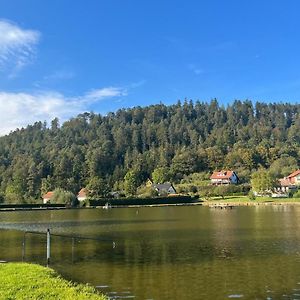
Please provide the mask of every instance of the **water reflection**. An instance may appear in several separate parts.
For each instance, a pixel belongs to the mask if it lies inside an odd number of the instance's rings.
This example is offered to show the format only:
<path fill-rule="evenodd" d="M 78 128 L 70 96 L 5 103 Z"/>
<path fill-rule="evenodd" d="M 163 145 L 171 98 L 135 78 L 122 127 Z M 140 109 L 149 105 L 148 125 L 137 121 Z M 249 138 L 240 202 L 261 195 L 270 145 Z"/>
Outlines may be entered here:
<path fill-rule="evenodd" d="M 101 241 L 77 239 L 73 240 L 56 236 L 52 238 L 52 265 L 67 278 L 77 281 L 90 283 L 113 298 L 156 299 L 222 299 L 231 298 L 254 299 L 299 299 L 300 279 L 300 212 L 299 207 L 269 206 L 267 207 L 243 207 L 231 210 L 222 210 L 199 207 L 182 207 L 142 208 L 136 215 L 136 209 L 86 210 L 24 212 L 0 213 L 0 227 L 4 228 L 43 231 L 49 227 L 56 233 L 87 236 L 102 239 Z M 14 230 L 0 230 L 0 259 L 21 260 L 21 251 L 22 233 Z M 26 245 L 26 260 L 45 264 L 45 236 L 29 235 Z"/>

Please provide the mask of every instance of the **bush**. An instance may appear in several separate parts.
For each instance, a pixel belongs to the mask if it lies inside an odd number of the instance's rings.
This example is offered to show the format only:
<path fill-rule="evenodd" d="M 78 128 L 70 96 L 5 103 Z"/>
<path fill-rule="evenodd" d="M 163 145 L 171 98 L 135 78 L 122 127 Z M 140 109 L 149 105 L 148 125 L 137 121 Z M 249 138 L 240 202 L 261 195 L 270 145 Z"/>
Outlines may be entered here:
<path fill-rule="evenodd" d="M 299 190 L 293 194 L 293 198 L 300 198 L 300 190 Z"/>
<path fill-rule="evenodd" d="M 66 191 L 60 188 L 56 188 L 58 189 L 55 189 L 53 195 L 50 200 L 51 203 L 64 204 L 68 207 L 76 207 L 79 203 L 78 199 L 76 197 L 72 192 Z"/>
<path fill-rule="evenodd" d="M 249 191 L 248 196 L 249 200 L 253 200 L 252 201 L 256 199 L 256 197 L 253 191 L 251 191 L 253 190 Z"/>

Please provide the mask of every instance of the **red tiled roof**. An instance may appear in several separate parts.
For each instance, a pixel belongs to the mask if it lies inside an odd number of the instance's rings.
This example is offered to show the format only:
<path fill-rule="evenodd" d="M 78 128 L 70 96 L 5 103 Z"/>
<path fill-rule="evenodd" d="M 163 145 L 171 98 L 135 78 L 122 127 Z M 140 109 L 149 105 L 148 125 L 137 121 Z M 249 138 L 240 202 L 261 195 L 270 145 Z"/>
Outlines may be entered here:
<path fill-rule="evenodd" d="M 283 179 L 279 179 L 280 186 L 285 187 L 291 186 L 292 184 L 290 180 L 286 178 L 281 178 Z"/>
<path fill-rule="evenodd" d="M 295 171 L 288 176 L 286 177 L 288 178 L 292 178 L 300 174 L 300 170 L 297 170 Z"/>
<path fill-rule="evenodd" d="M 224 171 L 217 172 L 213 172 L 213 173 L 210 177 L 210 179 L 228 179 L 232 176 L 234 172 L 232 171 L 222 170 Z"/>
<path fill-rule="evenodd" d="M 77 196 L 80 197 L 86 197 L 87 195 L 87 189 L 86 188 L 82 188 L 79 192 Z"/>
<path fill-rule="evenodd" d="M 46 199 L 50 199 L 52 197 L 54 192 L 50 191 L 51 192 L 46 192 L 48 193 L 44 194 L 42 198 Z"/>

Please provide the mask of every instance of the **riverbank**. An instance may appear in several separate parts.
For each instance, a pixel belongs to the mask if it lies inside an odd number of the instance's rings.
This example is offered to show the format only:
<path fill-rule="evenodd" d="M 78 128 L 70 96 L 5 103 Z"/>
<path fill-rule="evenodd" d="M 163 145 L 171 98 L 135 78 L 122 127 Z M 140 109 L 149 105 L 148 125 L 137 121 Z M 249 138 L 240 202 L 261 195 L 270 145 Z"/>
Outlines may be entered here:
<path fill-rule="evenodd" d="M 220 197 L 216 197 L 208 199 L 204 199 L 202 203 L 203 206 L 217 207 L 221 207 L 232 206 L 230 207 L 239 206 L 246 206 L 279 205 L 300 205 L 300 198 L 279 198 L 262 197 L 258 197 L 257 196 L 255 200 L 250 200 L 249 197 L 245 196 L 230 196 L 222 198 Z"/>
<path fill-rule="evenodd" d="M 90 299 L 99 300 L 109 300 L 106 296 L 98 294 L 95 289 L 89 286 L 81 284 L 75 284 L 62 278 L 52 269 L 33 264 L 23 263 L 0 263 L 0 276 L 1 280 L 0 289 L 0 300 L 9 299 L 16 299 L 20 300 L 24 299 L 41 299 L 48 300 L 65 299 L 69 300 L 74 299 L 86 300 Z"/>

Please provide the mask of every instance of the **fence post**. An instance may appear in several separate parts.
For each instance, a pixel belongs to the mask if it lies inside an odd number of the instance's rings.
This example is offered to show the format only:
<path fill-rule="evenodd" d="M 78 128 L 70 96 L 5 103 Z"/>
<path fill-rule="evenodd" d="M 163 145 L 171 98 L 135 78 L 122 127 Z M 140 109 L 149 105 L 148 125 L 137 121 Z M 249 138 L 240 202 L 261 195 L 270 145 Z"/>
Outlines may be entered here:
<path fill-rule="evenodd" d="M 50 264 L 50 254 L 51 256 L 50 249 L 51 237 L 50 233 L 50 229 L 48 227 L 47 232 L 47 266 L 51 265 Z"/>

